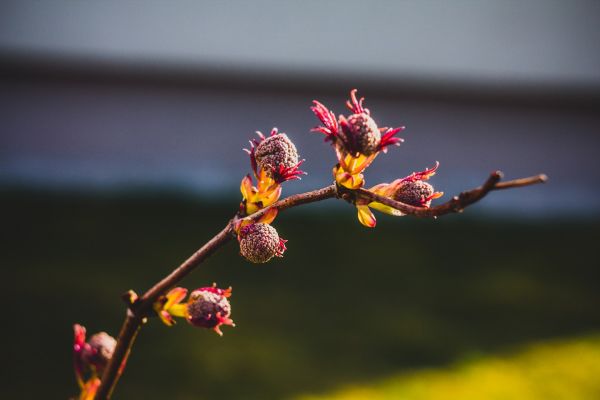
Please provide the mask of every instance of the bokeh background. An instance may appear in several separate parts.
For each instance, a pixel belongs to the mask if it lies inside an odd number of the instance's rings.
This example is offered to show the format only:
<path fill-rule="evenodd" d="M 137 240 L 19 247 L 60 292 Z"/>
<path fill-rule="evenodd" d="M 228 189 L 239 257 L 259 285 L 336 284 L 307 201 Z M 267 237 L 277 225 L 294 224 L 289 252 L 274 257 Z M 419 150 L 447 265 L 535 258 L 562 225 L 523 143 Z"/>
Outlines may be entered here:
<path fill-rule="evenodd" d="M 545 172 L 551 180 L 545 185 L 494 193 L 462 214 L 431 220 L 380 216 L 374 231 L 359 226 L 352 206 L 332 200 L 287 211 L 275 221 L 280 234 L 289 240 L 286 257 L 257 267 L 242 260 L 233 242 L 183 281 L 189 289 L 209 284 L 232 285 L 235 329 L 226 329 L 224 338 L 180 324 L 170 330 L 153 320 L 142 331 L 114 398 L 179 399 L 596 399 L 600 397 L 600 278 L 597 263 L 600 212 L 598 154 L 600 147 L 600 4 L 596 1 L 312 1 L 44 2 L 7 0 L 0 3 L 0 184 L 4 366 L 0 379 L 6 398 L 65 398 L 78 393 L 71 367 L 72 324 L 79 321 L 91 332 L 105 330 L 116 336 L 124 313 L 119 295 L 130 288 L 142 293 L 219 230 L 237 208 L 239 180 L 250 170 L 247 156 L 241 150 L 257 129 L 267 133 L 275 125 L 290 135 L 305 159 L 306 178 L 285 185 L 285 195 L 328 185 L 335 156 L 319 135 L 308 132 L 317 122 L 307 107 L 317 98 L 340 114 L 350 89 L 357 87 L 380 125 L 406 125 L 405 144 L 378 158 L 366 175 L 369 184 L 392 180 L 440 161 L 442 167 L 431 182 L 447 196 L 480 184 L 492 170 L 502 169 L 508 179 Z"/>

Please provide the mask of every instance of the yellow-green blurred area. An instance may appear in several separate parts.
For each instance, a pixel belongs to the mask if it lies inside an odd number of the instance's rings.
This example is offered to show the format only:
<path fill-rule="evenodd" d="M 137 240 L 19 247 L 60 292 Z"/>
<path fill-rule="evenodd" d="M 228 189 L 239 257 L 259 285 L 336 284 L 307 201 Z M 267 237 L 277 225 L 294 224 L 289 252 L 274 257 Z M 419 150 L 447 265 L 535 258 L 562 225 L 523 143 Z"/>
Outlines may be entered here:
<path fill-rule="evenodd" d="M 439 399 L 527 399 L 531 400 L 566 399 L 600 399 L 600 336 L 593 336 L 564 341 L 555 341 L 534 345 L 519 353 L 508 356 L 488 356 L 472 361 L 462 362 L 447 369 L 431 369 L 401 374 L 376 383 L 360 386 L 351 386 L 343 390 L 322 396 L 300 396 L 298 400 L 356 400 L 367 399 L 376 400 L 399 399 L 416 400 Z"/>
<path fill-rule="evenodd" d="M 181 323 L 170 329 L 154 318 L 142 329 L 114 399 L 302 399 L 306 396 L 328 399 L 599 399 L 600 345 L 600 275 L 597 265 L 599 226 L 595 219 L 519 219 L 482 213 L 477 205 L 463 213 L 432 220 L 378 216 L 378 227 L 370 230 L 359 225 L 354 208 L 340 201 L 330 201 L 289 210 L 279 215 L 274 225 L 289 242 L 285 257 L 263 265 L 251 265 L 240 258 L 235 240 L 217 253 L 181 283 L 191 289 L 216 282 L 221 286 L 233 286 L 232 307 L 236 328 L 224 327 L 224 337 Z M 103 330 L 116 336 L 125 312 L 119 295 L 131 288 L 141 294 L 221 229 L 235 211 L 240 195 L 226 196 L 221 202 L 173 193 L 143 192 L 70 192 L 5 187 L 0 194 L 2 211 L 3 319 L 2 339 L 4 372 L 0 375 L 3 398 L 65 398 L 78 393 L 71 367 L 72 323 L 82 323 L 91 333 Z"/>

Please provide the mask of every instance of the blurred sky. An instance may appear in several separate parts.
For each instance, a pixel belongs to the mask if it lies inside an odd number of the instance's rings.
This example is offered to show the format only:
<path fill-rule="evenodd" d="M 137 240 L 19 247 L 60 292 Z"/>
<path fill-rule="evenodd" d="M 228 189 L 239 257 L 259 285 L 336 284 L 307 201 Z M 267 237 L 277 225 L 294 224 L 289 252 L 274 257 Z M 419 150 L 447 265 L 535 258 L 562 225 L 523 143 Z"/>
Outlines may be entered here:
<path fill-rule="evenodd" d="M 325 69 L 339 73 L 349 72 L 398 79 L 404 75 L 440 79 L 455 79 L 600 86 L 600 55 L 598 51 L 600 4 L 595 0 L 461 1 L 290 1 L 262 0 L 250 2 L 240 1 L 210 1 L 144 2 L 112 0 L 100 2 L 46 1 L 3 1 L 0 29 L 0 44 L 4 51 L 39 52 L 55 56 L 74 56 L 122 62 L 136 61 L 171 64 L 214 65 L 235 68 L 258 68 L 296 70 L 315 74 Z"/>
<path fill-rule="evenodd" d="M 248 2 L 218 1 L 140 2 L 4 1 L 0 6 L 0 175 L 4 182 L 110 188 L 143 185 L 176 185 L 204 193 L 235 192 L 241 176 L 248 171 L 248 162 L 241 151 L 255 130 L 268 131 L 273 125 L 290 134 L 300 148 L 309 175 L 295 190 L 307 189 L 329 183 L 334 156 L 317 135 L 307 133 L 317 123 L 307 108 L 316 97 L 340 114 L 349 89 L 358 86 L 380 125 L 407 125 L 404 146 L 380 157 L 367 174 L 368 184 L 391 180 L 440 161 L 442 166 L 434 184 L 449 195 L 480 183 L 492 169 L 503 169 L 509 178 L 546 172 L 551 178 L 549 185 L 493 195 L 483 206 L 528 214 L 538 212 L 553 213 L 568 209 L 584 214 L 600 212 L 596 154 L 600 146 L 600 1 L 523 1 L 346 1 Z"/>

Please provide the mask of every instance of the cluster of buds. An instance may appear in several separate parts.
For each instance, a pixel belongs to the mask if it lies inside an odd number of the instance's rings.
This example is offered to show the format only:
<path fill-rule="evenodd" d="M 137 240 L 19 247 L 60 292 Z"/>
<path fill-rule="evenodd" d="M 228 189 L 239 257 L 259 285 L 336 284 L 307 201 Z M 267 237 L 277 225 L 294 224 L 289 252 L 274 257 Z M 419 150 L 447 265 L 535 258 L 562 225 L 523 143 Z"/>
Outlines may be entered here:
<path fill-rule="evenodd" d="M 229 300 L 232 291 L 231 287 L 226 289 L 220 289 L 214 283 L 213 286 L 199 288 L 191 292 L 188 298 L 187 302 L 183 302 L 188 292 L 186 288 L 177 287 L 169 291 L 165 296 L 161 296 L 154 304 L 154 309 L 162 321 L 168 326 L 172 326 L 176 323 L 174 317 L 179 317 L 183 318 L 192 326 L 211 329 L 221 336 L 223 334 L 220 328 L 223 325 L 235 326 L 231 317 L 231 306 Z"/>
<path fill-rule="evenodd" d="M 325 140 L 331 143 L 334 148 L 338 162 L 333 169 L 333 175 L 337 185 L 352 190 L 362 188 L 365 184 L 363 172 L 370 165 L 380 152 L 387 152 L 387 148 L 392 145 L 398 146 L 404 140 L 395 136 L 398 132 L 403 131 L 404 127 L 391 128 L 385 127 L 380 128 L 371 116 L 370 110 L 363 106 L 364 98 L 357 99 L 356 94 L 357 90 L 353 89 L 350 93 L 350 99 L 345 104 L 352 113 L 348 116 L 340 115 L 336 118 L 335 114 L 320 102 L 314 100 L 311 109 L 322 124 L 312 129 L 325 135 Z M 371 189 L 376 193 L 410 205 L 421 207 L 429 207 L 432 200 L 440 196 L 426 180 L 436 172 L 437 163 L 436 167 L 418 173 L 414 173 L 405 178 L 396 180 L 390 184 L 380 184 Z M 402 215 L 399 211 L 379 203 L 357 199 L 354 204 L 357 208 L 359 222 L 368 227 L 375 227 L 376 219 L 369 207 L 377 209 L 393 215 Z"/>
<path fill-rule="evenodd" d="M 299 169 L 304 160 L 300 160 L 296 147 L 286 134 L 273 128 L 268 138 L 258 131 L 258 139 L 250 140 L 250 149 L 244 149 L 249 155 L 256 186 L 250 173 L 243 178 L 240 187 L 242 199 L 238 213 L 226 228 L 177 269 L 147 292 L 141 299 L 131 290 L 123 296 L 130 308 L 118 342 L 105 332 L 96 333 L 86 340 L 86 328 L 78 324 L 74 325 L 73 357 L 75 373 L 80 390 L 79 400 L 94 400 L 98 395 L 107 399 L 123 370 L 136 332 L 152 311 L 168 326 L 173 326 L 179 317 L 192 326 L 210 329 L 222 336 L 221 326 L 235 326 L 231 316 L 231 288 L 221 289 L 214 285 L 193 290 L 189 295 L 187 289 L 178 286 L 164 294 L 165 287 L 170 287 L 207 256 L 217 249 L 234 230 L 238 240 L 241 256 L 253 263 L 265 263 L 275 257 L 282 257 L 286 249 L 286 240 L 280 237 L 276 229 L 271 225 L 278 213 L 278 209 L 338 196 L 354 204 L 358 211 L 358 219 L 364 226 L 373 227 L 377 224 L 371 208 L 395 216 L 404 215 L 402 211 L 419 215 L 440 215 L 450 211 L 458 211 L 481 198 L 494 189 L 523 186 L 543 182 L 548 178 L 544 175 L 516 180 L 497 185 L 502 175 L 499 171 L 494 172 L 482 187 L 464 193 L 443 205 L 430 210 L 417 209 L 430 207 L 433 200 L 443 196 L 428 181 L 437 171 L 439 164 L 388 183 L 381 183 L 365 190 L 365 179 L 363 173 L 381 151 L 386 153 L 389 146 L 398 145 L 404 140 L 394 136 L 404 128 L 379 127 L 368 109 L 363 106 L 364 98 L 358 99 L 354 88 L 346 105 L 352 113 L 348 116 L 336 115 L 320 102 L 314 100 L 311 109 L 322 124 L 312 129 L 325 135 L 325 140 L 333 146 L 337 160 L 333 173 L 335 184 L 319 190 L 291 197 L 276 204 L 281 195 L 283 182 L 298 179 L 305 173 Z"/>
<path fill-rule="evenodd" d="M 92 400 L 95 396 L 97 390 L 101 383 L 100 379 L 109 361 L 112 357 L 116 346 L 116 340 L 105 332 L 100 332 L 93 335 L 86 342 L 86 328 L 78 324 L 74 324 L 74 343 L 73 347 L 74 367 L 76 377 L 80 390 L 79 400 Z"/>
<path fill-rule="evenodd" d="M 258 138 L 250 141 L 250 149 L 243 149 L 249 154 L 252 170 L 258 184 L 254 186 L 250 173 L 242 179 L 241 186 L 242 200 L 239 213 L 242 217 L 248 216 L 275 203 L 279 199 L 282 190 L 281 184 L 286 181 L 299 179 L 305 173 L 298 168 L 305 160 L 299 160 L 298 152 L 294 144 L 285 133 L 279 133 L 277 128 L 273 128 L 269 137 L 265 137 L 261 132 L 257 132 Z M 249 261 L 253 263 L 265 263 L 275 256 L 281 257 L 286 249 L 285 240 L 280 238 L 275 228 L 270 225 L 277 215 L 277 208 L 271 208 L 258 219 L 252 221 L 240 219 L 236 227 L 237 236 L 240 246 L 240 254 Z"/>

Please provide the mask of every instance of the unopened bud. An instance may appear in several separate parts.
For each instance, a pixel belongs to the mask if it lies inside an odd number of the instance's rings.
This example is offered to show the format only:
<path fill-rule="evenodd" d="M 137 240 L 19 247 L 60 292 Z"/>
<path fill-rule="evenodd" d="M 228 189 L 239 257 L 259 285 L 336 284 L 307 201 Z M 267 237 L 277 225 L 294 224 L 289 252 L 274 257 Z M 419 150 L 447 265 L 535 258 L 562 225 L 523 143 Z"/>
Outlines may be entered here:
<path fill-rule="evenodd" d="M 345 136 L 343 141 L 350 147 L 350 152 L 357 152 L 368 156 L 378 151 L 381 140 L 381 135 L 376 123 L 368 114 L 364 113 L 352 114 L 347 118 L 346 123 L 342 123 L 342 129 L 341 133 Z"/>
<path fill-rule="evenodd" d="M 94 366 L 100 376 L 113 355 L 117 343 L 116 340 L 105 332 L 100 332 L 95 334 L 87 341 L 87 345 L 83 347 L 81 356 L 84 363 Z"/>
<path fill-rule="evenodd" d="M 233 321 L 229 318 L 231 314 L 231 306 L 227 297 L 231 296 L 231 289 L 222 290 L 214 286 L 212 287 L 207 287 L 194 290 L 190 295 L 187 306 L 187 321 L 194 326 L 214 329 L 217 333 L 222 334 L 219 328 L 222 324 L 234 326 Z"/>
<path fill-rule="evenodd" d="M 275 256 L 281 256 L 285 247 L 282 248 L 282 242 L 275 228 L 268 224 L 262 223 L 255 223 L 246 226 L 241 229 L 239 239 L 241 255 L 253 263 L 265 263 Z"/>
<path fill-rule="evenodd" d="M 434 189 L 432 185 L 422 180 L 417 180 L 415 181 L 409 181 L 403 182 L 394 195 L 394 199 L 403 203 L 415 206 L 421 206 L 428 207 L 431 202 L 431 197 L 434 193 Z"/>
<path fill-rule="evenodd" d="M 299 161 L 296 147 L 290 139 L 283 132 L 272 136 L 268 137 L 258 144 L 255 151 L 256 162 L 259 168 L 260 169 L 265 171 L 270 178 L 279 171 L 281 166 L 288 169 L 297 166 Z"/>

